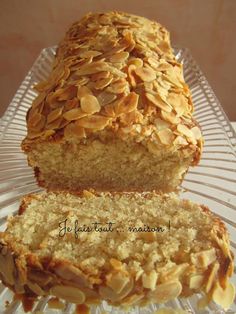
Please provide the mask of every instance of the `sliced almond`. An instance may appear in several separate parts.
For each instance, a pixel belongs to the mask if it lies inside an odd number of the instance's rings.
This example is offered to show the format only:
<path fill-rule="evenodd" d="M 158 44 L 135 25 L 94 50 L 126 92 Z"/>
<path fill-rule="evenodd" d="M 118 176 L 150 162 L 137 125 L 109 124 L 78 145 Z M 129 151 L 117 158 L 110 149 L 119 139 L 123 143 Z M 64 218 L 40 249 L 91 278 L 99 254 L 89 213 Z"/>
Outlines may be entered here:
<path fill-rule="evenodd" d="M 206 293 L 209 293 L 213 286 L 217 278 L 217 274 L 219 269 L 219 263 L 215 263 L 213 266 L 209 275 L 205 289 Z"/>
<path fill-rule="evenodd" d="M 79 100 L 76 98 L 75 98 L 71 100 L 67 100 L 65 105 L 64 108 L 65 111 L 68 111 L 72 109 L 78 108 L 79 104 Z"/>
<path fill-rule="evenodd" d="M 85 131 L 83 127 L 79 126 L 75 123 L 71 123 L 67 125 L 64 130 L 64 134 L 65 138 L 71 139 L 70 138 L 75 136 L 79 138 L 85 138 L 86 136 L 86 135 Z"/>
<path fill-rule="evenodd" d="M 120 272 L 116 272 L 118 273 L 112 273 L 107 275 L 106 278 L 106 283 L 108 287 L 112 288 L 115 292 L 119 294 L 124 288 L 129 281 L 129 277 L 125 276 Z"/>
<path fill-rule="evenodd" d="M 81 110 L 81 108 L 74 108 L 76 109 L 72 109 L 68 111 L 63 114 L 64 120 L 65 118 L 68 122 L 69 121 L 77 120 L 83 117 L 87 116 L 87 113 Z"/>
<path fill-rule="evenodd" d="M 79 53 L 79 56 L 82 58 L 89 58 L 98 56 L 102 54 L 102 53 L 98 51 L 88 50 L 89 51 L 84 51 Z"/>
<path fill-rule="evenodd" d="M 136 109 L 138 104 L 139 95 L 134 92 L 131 92 L 128 96 L 124 97 L 123 97 L 117 101 L 116 102 L 114 105 L 114 109 L 116 114 L 118 115 L 124 113 L 128 113 Z"/>
<path fill-rule="evenodd" d="M 199 127 L 195 126 L 196 127 L 191 128 L 191 132 L 192 132 L 195 139 L 198 140 L 202 138 L 202 136 L 201 131 Z"/>
<path fill-rule="evenodd" d="M 143 67 L 139 68 L 136 68 L 134 71 L 136 75 L 140 78 L 141 78 L 142 81 L 146 82 L 150 82 L 154 80 L 155 80 L 156 76 L 156 73 L 150 68 Z"/>
<path fill-rule="evenodd" d="M 27 281 L 27 285 L 31 291 L 35 293 L 35 294 L 39 296 L 43 296 L 46 295 L 46 292 L 43 290 L 42 289 L 38 284 L 30 282 L 31 281 Z"/>
<path fill-rule="evenodd" d="M 80 103 L 82 111 L 89 114 L 92 114 L 100 111 L 101 107 L 96 97 L 91 95 L 85 95 L 85 96 L 81 98 Z"/>
<path fill-rule="evenodd" d="M 225 289 L 222 289 L 222 288 L 218 282 L 217 282 L 214 288 L 214 290 L 212 296 L 213 301 L 222 306 L 225 311 L 229 309 L 233 302 L 235 297 L 235 288 L 233 284 L 229 283 Z"/>
<path fill-rule="evenodd" d="M 111 93 L 117 94 L 121 94 L 122 93 L 127 89 L 128 85 L 127 86 L 127 81 L 123 79 L 121 79 L 117 81 L 110 85 L 106 90 Z"/>
<path fill-rule="evenodd" d="M 104 106 L 111 103 L 112 102 L 117 98 L 117 95 L 115 94 L 110 93 L 106 91 L 104 91 L 100 93 L 97 97 L 98 100 L 101 106 Z"/>
<path fill-rule="evenodd" d="M 215 248 L 214 248 L 207 250 L 196 253 L 192 253 L 190 256 L 190 257 L 192 264 L 198 267 L 201 267 L 206 268 L 212 263 L 216 260 L 216 253 Z"/>
<path fill-rule="evenodd" d="M 110 77 L 101 79 L 97 81 L 96 80 L 95 86 L 94 84 L 95 89 L 104 89 L 106 87 L 112 82 L 113 78 L 111 75 Z"/>
<path fill-rule="evenodd" d="M 70 85 L 72 86 L 69 86 L 63 89 L 60 89 L 56 91 L 57 97 L 58 100 L 61 101 L 67 100 L 76 97 L 77 93 L 77 86 Z"/>
<path fill-rule="evenodd" d="M 153 290 L 155 289 L 158 277 L 157 271 L 153 270 L 152 271 L 148 273 L 144 273 L 142 276 L 142 283 L 143 287 L 149 289 Z"/>
<path fill-rule="evenodd" d="M 0 271 L 7 285 L 14 286 L 15 278 L 14 280 L 15 267 L 13 257 L 11 253 L 10 252 L 6 252 L 8 253 L 4 256 L 0 254 Z"/>
<path fill-rule="evenodd" d="M 69 302 L 80 304 L 84 303 L 85 299 L 85 296 L 83 292 L 79 289 L 75 287 L 63 285 L 56 285 L 50 289 L 50 292 L 51 294 L 63 299 Z"/>
<path fill-rule="evenodd" d="M 173 282 L 169 282 L 161 284 L 156 286 L 155 290 L 150 292 L 149 295 L 150 299 L 157 303 L 164 303 L 179 296 L 182 290 L 182 286 L 180 282 L 178 281 L 171 281 Z"/>
<path fill-rule="evenodd" d="M 33 113 L 32 108 L 30 112 L 29 113 L 27 122 L 28 126 L 28 127 L 33 128 L 38 124 L 39 124 L 41 119 L 42 119 L 42 115 L 36 111 L 34 112 Z"/>
<path fill-rule="evenodd" d="M 148 100 L 156 106 L 160 108 L 162 110 L 167 112 L 171 112 L 172 110 L 172 109 L 171 105 L 170 105 L 163 101 L 159 95 L 157 94 L 153 95 L 149 93 L 146 93 L 146 96 Z"/>
<path fill-rule="evenodd" d="M 129 53 L 125 51 L 121 51 L 123 52 L 119 52 L 110 57 L 109 60 L 110 62 L 114 63 L 118 62 L 119 64 L 119 62 L 123 62 L 129 57 Z"/>
<path fill-rule="evenodd" d="M 195 289 L 193 290 L 199 289 L 201 288 L 204 282 L 205 277 L 202 275 L 195 275 L 190 277 L 189 286 L 190 289 Z"/>
<path fill-rule="evenodd" d="M 173 111 L 171 112 L 167 112 L 162 110 L 161 113 L 161 115 L 165 121 L 167 121 L 173 124 L 178 124 L 180 122 L 180 118 L 175 115 Z"/>
<path fill-rule="evenodd" d="M 170 129 L 166 128 L 167 129 L 164 129 L 158 132 L 157 134 L 162 144 L 167 145 L 171 145 L 173 142 L 175 138 L 174 134 L 173 133 Z"/>
<path fill-rule="evenodd" d="M 127 297 L 122 301 L 122 305 L 125 306 L 129 306 L 133 305 L 132 306 L 136 305 L 143 299 L 144 295 L 140 294 L 134 294 L 132 295 Z"/>
<path fill-rule="evenodd" d="M 128 66 L 128 78 L 130 83 L 132 87 L 136 87 L 137 83 L 136 85 L 136 80 L 134 74 L 135 73 L 134 70 L 136 70 L 136 66 L 133 64 L 132 64 Z"/>
<path fill-rule="evenodd" d="M 115 270 L 120 270 L 124 267 L 123 266 L 122 262 L 116 259 L 112 258 L 110 259 L 110 263 Z"/>
<path fill-rule="evenodd" d="M 131 64 L 135 66 L 137 68 L 143 67 L 143 60 L 140 58 L 131 58 L 130 60 L 129 58 L 128 65 L 132 65 Z"/>
<path fill-rule="evenodd" d="M 48 306 L 49 310 L 50 308 L 54 309 L 63 310 L 65 309 L 65 304 L 57 298 L 52 298 L 48 300 Z"/>
<path fill-rule="evenodd" d="M 88 95 L 93 95 L 92 91 L 87 87 L 85 86 L 81 86 L 83 87 L 78 88 L 77 95 L 78 98 L 80 99 L 85 96 Z"/>
<path fill-rule="evenodd" d="M 109 124 L 110 118 L 102 116 L 97 115 L 93 115 L 91 116 L 83 117 L 77 121 L 77 125 L 85 128 L 92 129 L 101 130 L 103 129 Z"/>
<path fill-rule="evenodd" d="M 50 112 L 47 117 L 47 122 L 50 123 L 59 118 L 60 117 L 61 117 L 63 109 L 63 107 L 59 107 L 61 108 L 58 108 Z"/>
<path fill-rule="evenodd" d="M 182 124 L 178 124 L 177 126 L 177 130 L 182 134 L 186 136 L 187 138 L 191 138 L 193 137 L 193 133 L 192 132 L 187 126 Z"/>
<path fill-rule="evenodd" d="M 111 72 L 105 71 L 101 71 L 101 72 L 93 74 L 91 77 L 91 78 L 92 81 L 96 81 L 101 80 L 107 78 L 111 76 L 110 73 Z"/>
<path fill-rule="evenodd" d="M 178 145 L 185 146 L 189 144 L 184 137 L 180 136 L 177 136 L 173 142 L 174 145 Z"/>

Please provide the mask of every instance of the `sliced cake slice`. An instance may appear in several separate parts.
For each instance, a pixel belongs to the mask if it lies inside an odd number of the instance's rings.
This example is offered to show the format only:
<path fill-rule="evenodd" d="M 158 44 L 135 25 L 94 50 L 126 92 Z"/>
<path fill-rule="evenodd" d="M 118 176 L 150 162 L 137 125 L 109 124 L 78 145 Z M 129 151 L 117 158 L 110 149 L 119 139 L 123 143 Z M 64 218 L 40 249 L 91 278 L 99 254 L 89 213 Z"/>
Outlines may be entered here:
<path fill-rule="evenodd" d="M 177 297 L 186 297 L 201 291 L 205 296 L 200 302 L 200 306 L 208 304 L 212 300 L 226 308 L 233 302 L 234 288 L 228 280 L 233 271 L 233 256 L 230 250 L 228 234 L 223 223 L 205 207 L 180 199 L 175 195 L 160 195 L 152 193 L 140 194 L 125 194 L 95 193 L 84 191 L 83 194 L 53 193 L 32 194 L 23 199 L 18 215 L 9 218 L 7 230 L 0 234 L 0 274 L 2 281 L 16 293 L 31 298 L 46 295 L 52 295 L 73 303 L 80 304 L 96 303 L 105 300 L 113 305 L 125 307 L 136 305 L 143 306 L 150 302 L 163 303 Z"/>

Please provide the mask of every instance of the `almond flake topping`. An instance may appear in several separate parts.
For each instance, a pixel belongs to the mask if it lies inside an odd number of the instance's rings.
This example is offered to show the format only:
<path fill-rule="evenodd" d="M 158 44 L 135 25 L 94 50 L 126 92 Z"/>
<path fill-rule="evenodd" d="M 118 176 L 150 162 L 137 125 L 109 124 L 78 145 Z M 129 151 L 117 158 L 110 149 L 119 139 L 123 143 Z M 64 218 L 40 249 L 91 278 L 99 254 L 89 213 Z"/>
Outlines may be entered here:
<path fill-rule="evenodd" d="M 149 93 L 146 93 L 146 96 L 148 100 L 156 106 L 163 110 L 163 111 L 170 112 L 172 111 L 172 109 L 171 105 L 163 101 L 159 95 L 157 94 L 153 95 Z"/>
<path fill-rule="evenodd" d="M 156 73 L 150 68 L 141 67 L 141 68 L 134 69 L 136 70 L 134 71 L 138 77 L 139 76 L 144 82 L 150 82 L 154 80 L 155 80 L 156 76 Z"/>
<path fill-rule="evenodd" d="M 83 97 L 82 97 L 80 101 L 81 108 L 85 113 L 92 114 L 100 111 L 101 107 L 96 97 L 91 95 L 87 95 Z"/>

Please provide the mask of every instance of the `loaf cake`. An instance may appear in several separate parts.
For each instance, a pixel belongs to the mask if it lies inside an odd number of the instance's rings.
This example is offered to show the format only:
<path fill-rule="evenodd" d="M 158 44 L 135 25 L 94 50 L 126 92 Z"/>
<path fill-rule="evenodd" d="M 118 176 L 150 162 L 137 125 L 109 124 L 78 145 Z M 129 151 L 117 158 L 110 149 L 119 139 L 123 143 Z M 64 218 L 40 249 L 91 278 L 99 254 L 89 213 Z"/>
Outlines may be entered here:
<path fill-rule="evenodd" d="M 9 218 L 6 231 L 0 234 L 0 274 L 2 281 L 16 293 L 32 298 L 39 296 L 52 295 L 76 304 L 93 304 L 104 300 L 113 305 L 127 308 L 135 305 L 144 306 L 150 302 L 163 303 L 177 297 L 186 297 L 198 292 L 204 293 L 204 297 L 199 301 L 199 306 L 204 306 L 212 300 L 227 309 L 234 300 L 234 286 L 228 281 L 233 271 L 233 255 L 230 250 L 228 235 L 224 223 L 207 208 L 179 198 L 174 194 L 134 193 L 116 193 L 84 191 L 79 194 L 70 194 L 66 192 L 45 192 L 24 197 L 18 215 Z"/>
<path fill-rule="evenodd" d="M 27 114 L 27 135 L 22 144 L 22 148 L 27 155 L 29 164 L 34 169 L 39 185 L 50 189 L 79 190 L 92 188 L 103 191 L 144 191 L 161 190 L 165 192 L 175 190 L 180 184 L 190 165 L 196 165 L 199 161 L 202 148 L 202 136 L 198 124 L 193 118 L 193 107 L 190 91 L 183 78 L 183 67 L 176 59 L 171 47 L 168 31 L 159 24 L 145 18 L 118 12 L 91 13 L 71 26 L 58 46 L 52 70 L 46 81 L 39 82 L 36 88 L 38 94 Z"/>

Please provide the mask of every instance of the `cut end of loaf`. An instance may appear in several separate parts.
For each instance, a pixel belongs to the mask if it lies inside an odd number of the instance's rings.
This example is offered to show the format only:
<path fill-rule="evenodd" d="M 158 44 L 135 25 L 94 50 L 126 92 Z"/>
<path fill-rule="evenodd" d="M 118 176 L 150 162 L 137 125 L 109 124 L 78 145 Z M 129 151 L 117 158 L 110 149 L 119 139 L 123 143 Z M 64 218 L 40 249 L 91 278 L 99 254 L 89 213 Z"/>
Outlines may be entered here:
<path fill-rule="evenodd" d="M 136 194 L 128 193 L 124 194 L 97 193 L 85 191 L 80 196 L 66 193 L 43 193 L 25 198 L 21 214 L 9 219 L 7 231 L 0 236 L 1 248 L 0 263 L 8 263 L 8 272 L 0 271 L 3 281 L 15 291 L 33 296 L 44 295 L 53 295 L 74 303 L 89 303 L 105 300 L 112 304 L 127 307 L 135 305 L 144 305 L 150 302 L 163 303 L 179 296 L 189 296 L 196 292 L 204 292 L 208 303 L 212 299 L 226 308 L 232 303 L 234 293 L 233 286 L 227 281 L 233 270 L 233 257 L 229 247 L 229 240 L 224 224 L 207 209 L 188 201 L 178 199 L 175 195 L 159 195 L 151 193 Z M 83 228 L 87 226 L 93 227 L 95 222 L 100 223 L 99 227 L 108 228 L 107 223 L 112 222 L 112 230 L 84 232 L 81 228 L 76 234 L 75 226 Z M 145 226 L 163 228 L 144 231 Z M 225 294 L 222 300 L 218 297 L 221 292 Z"/>
<path fill-rule="evenodd" d="M 98 139 L 85 141 L 84 143 L 76 141 L 67 142 L 59 141 L 51 141 L 39 143 L 28 153 L 28 159 L 30 164 L 35 170 L 36 177 L 40 185 L 52 189 L 82 190 L 92 188 L 97 190 L 110 191 L 145 191 L 160 190 L 166 192 L 176 190 L 181 183 L 193 159 L 194 152 L 186 154 L 175 150 L 154 151 L 151 146 L 149 150 L 140 143 L 126 142 L 121 140 L 115 139 L 105 142 Z"/>

